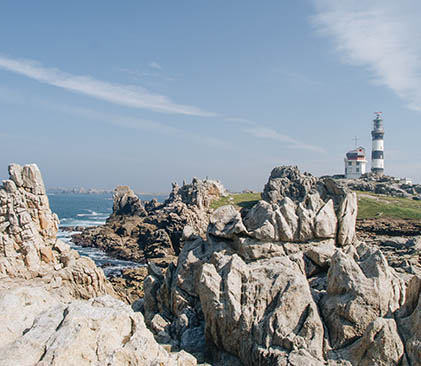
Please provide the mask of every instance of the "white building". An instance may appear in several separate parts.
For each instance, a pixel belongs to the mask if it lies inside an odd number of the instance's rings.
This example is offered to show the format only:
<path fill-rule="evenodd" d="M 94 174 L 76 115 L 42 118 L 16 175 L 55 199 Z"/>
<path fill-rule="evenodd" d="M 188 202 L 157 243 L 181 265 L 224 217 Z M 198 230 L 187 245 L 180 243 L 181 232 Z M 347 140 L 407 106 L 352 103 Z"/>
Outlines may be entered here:
<path fill-rule="evenodd" d="M 354 150 L 349 151 L 346 155 L 344 160 L 345 164 L 345 178 L 359 178 L 361 175 L 366 173 L 366 164 L 367 162 L 365 153 L 365 149 L 363 147 L 359 147 Z"/>

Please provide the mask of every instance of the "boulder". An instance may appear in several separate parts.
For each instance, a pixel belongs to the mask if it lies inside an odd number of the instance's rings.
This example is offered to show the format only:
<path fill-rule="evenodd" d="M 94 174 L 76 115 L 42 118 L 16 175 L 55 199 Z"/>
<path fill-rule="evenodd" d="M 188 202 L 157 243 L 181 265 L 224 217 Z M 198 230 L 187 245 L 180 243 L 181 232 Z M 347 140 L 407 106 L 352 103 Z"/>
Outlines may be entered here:
<path fill-rule="evenodd" d="M 142 314 L 133 312 L 130 307 L 111 297 L 107 296 L 86 301 L 73 301 L 68 304 L 60 304 L 52 306 L 45 310 L 38 309 L 35 318 L 16 339 L 2 346 L 0 356 L 0 365 L 41 366 L 57 366 L 61 365 L 76 366 L 90 365 L 107 366 L 146 365 L 193 366 L 197 364 L 195 358 L 185 352 L 169 354 L 164 348 L 157 344 L 152 334 L 146 327 L 143 320 Z"/>
<path fill-rule="evenodd" d="M 314 240 L 319 240 L 335 238 L 338 246 L 351 245 L 355 240 L 355 225 L 357 214 L 357 202 L 355 193 L 351 192 L 344 186 L 331 179 L 319 179 L 307 173 L 301 173 L 297 167 L 274 167 L 262 195 L 263 200 L 253 207 L 245 218 L 244 223 L 251 236 L 258 240 L 292 242 L 300 242 L 305 243 Z"/>
<path fill-rule="evenodd" d="M 403 304 L 405 293 L 404 283 L 388 265 L 384 257 L 380 251 L 368 251 L 357 261 L 351 256 L 338 249 L 332 258 L 328 274 L 326 295 L 321 302 L 321 310 L 328 327 L 330 340 L 333 349 L 341 348 L 353 340 L 364 335 L 369 325 L 379 317 L 386 317 L 391 312 L 397 311 Z"/>
<path fill-rule="evenodd" d="M 247 234 L 247 230 L 243 224 L 241 216 L 237 210 L 231 205 L 227 205 L 219 208 L 214 211 L 210 218 L 208 230 L 208 234 L 222 238 L 231 239 L 242 234 Z"/>

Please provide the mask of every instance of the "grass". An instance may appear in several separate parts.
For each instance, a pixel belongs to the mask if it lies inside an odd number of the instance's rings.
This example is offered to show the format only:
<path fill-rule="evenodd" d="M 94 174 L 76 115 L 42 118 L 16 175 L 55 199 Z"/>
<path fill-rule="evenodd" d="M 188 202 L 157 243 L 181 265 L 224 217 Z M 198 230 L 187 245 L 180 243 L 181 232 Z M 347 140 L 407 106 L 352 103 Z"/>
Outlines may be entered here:
<path fill-rule="evenodd" d="M 261 193 L 235 193 L 229 195 L 225 197 L 222 197 L 211 204 L 211 209 L 215 209 L 222 206 L 230 204 L 242 208 L 250 208 L 256 204 L 261 198 Z"/>
<path fill-rule="evenodd" d="M 357 192 L 358 202 L 358 219 L 375 218 L 381 218 L 417 219 L 421 220 L 421 201 L 417 201 L 407 198 L 400 198 L 387 196 L 364 192 Z M 211 208 L 215 209 L 224 205 L 231 204 L 240 208 L 250 208 L 256 204 L 261 198 L 261 193 L 234 193 L 215 201 L 211 204 Z"/>
<path fill-rule="evenodd" d="M 357 192 L 358 200 L 358 219 L 373 218 L 388 218 L 411 219 L 421 219 L 421 201 L 417 201 L 407 198 L 400 198 L 387 196 L 364 192 Z"/>

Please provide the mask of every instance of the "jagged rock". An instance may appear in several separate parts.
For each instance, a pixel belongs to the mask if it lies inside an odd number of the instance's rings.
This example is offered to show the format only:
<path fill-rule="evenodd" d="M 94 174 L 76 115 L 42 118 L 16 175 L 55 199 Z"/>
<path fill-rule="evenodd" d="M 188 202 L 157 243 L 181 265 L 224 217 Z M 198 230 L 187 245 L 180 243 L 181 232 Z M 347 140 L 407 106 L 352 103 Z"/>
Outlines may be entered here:
<path fill-rule="evenodd" d="M 226 194 L 222 184 L 217 181 L 207 180 L 201 180 L 194 178 L 191 184 L 185 184 L 180 188 L 175 182 L 168 199 L 161 205 L 155 200 L 145 203 L 140 200 L 128 186 L 118 186 L 114 193 L 113 214 L 107 219 L 107 223 L 101 227 L 85 229 L 81 234 L 73 235 L 73 241 L 79 245 L 94 246 L 99 248 L 116 257 L 140 262 L 153 261 L 163 266 L 167 266 L 171 262 L 175 261 L 186 238 L 183 234 L 185 226 L 192 228 L 188 236 L 205 236 L 209 220 L 211 202 L 221 196 Z"/>
<path fill-rule="evenodd" d="M 337 181 L 355 191 L 368 192 L 396 197 L 403 197 L 407 198 L 411 197 L 416 198 L 421 192 L 421 184 L 408 184 L 403 180 L 395 177 L 387 176 L 381 176 L 371 173 L 366 173 L 358 179 L 336 179 Z"/>
<path fill-rule="evenodd" d="M 101 270 L 96 267 L 92 260 L 79 257 L 78 253 L 56 238 L 58 227 L 58 217 L 51 212 L 42 177 L 38 167 L 34 164 L 22 166 L 12 163 L 9 167 L 10 180 L 4 182 L 0 189 L 0 220 L 3 224 L 0 236 L 0 277 L 22 279 L 41 278 L 53 287 L 60 283 L 61 292 L 65 291 L 76 298 L 89 298 L 93 296 L 108 294 L 116 295 Z M 14 188 L 10 189 L 11 184 Z"/>
<path fill-rule="evenodd" d="M 294 201 L 302 201 L 307 194 L 314 189 L 314 188 L 318 179 L 307 173 L 301 174 L 297 167 L 286 166 L 278 167 L 273 169 L 269 178 L 268 182 L 265 186 L 261 197 L 266 201 L 280 204 L 285 197 L 287 197 Z"/>
<path fill-rule="evenodd" d="M 257 240 L 293 242 L 306 242 L 323 239 L 336 238 L 339 246 L 351 244 L 355 239 L 355 224 L 357 213 L 357 202 L 355 193 L 350 192 L 347 188 L 331 179 L 319 179 L 307 173 L 301 174 L 297 167 L 278 167 L 273 169 L 268 182 L 265 186 L 262 198 L 266 201 L 261 201 L 253 207 L 245 218 L 244 223 L 251 236 Z"/>
<path fill-rule="evenodd" d="M 114 191 L 113 196 L 113 211 L 112 216 L 123 215 L 134 215 L 143 216 L 148 215 L 144 207 L 142 202 L 139 198 L 133 191 L 130 187 L 126 186 L 117 186 Z"/>
<path fill-rule="evenodd" d="M 409 282 L 408 281 L 406 296 L 406 303 L 398 314 L 397 322 L 398 322 L 400 333 L 402 336 L 405 346 L 406 354 L 408 358 L 409 365 L 416 365 L 421 359 L 421 277 L 412 276 Z"/>
<path fill-rule="evenodd" d="M 193 177 L 191 184 L 184 184 L 181 188 L 175 183 L 173 183 L 172 190 L 167 201 L 167 203 L 179 201 L 191 206 L 197 206 L 201 210 L 208 209 L 214 200 L 226 195 L 226 191 L 222 184 L 218 181 L 205 179 L 204 181 Z"/>
<path fill-rule="evenodd" d="M 241 360 L 250 364 L 264 364 L 269 359 L 275 363 L 288 358 L 288 354 L 296 348 L 306 349 L 314 358 L 322 358 L 323 328 L 307 282 L 299 267 L 287 257 L 277 257 L 267 260 L 262 260 L 246 264 L 235 254 L 230 257 L 211 257 L 212 264 L 205 263 L 202 267 L 199 289 L 199 294 L 206 323 L 206 334 L 219 347 L 233 354 L 238 355 Z M 283 353 L 278 355 L 275 349 L 284 349 Z"/>
<path fill-rule="evenodd" d="M 186 242 L 178 258 L 177 266 L 170 266 L 165 274 L 151 269 L 145 281 L 145 318 L 148 324 L 159 314 L 165 321 L 165 333 L 173 346 L 184 347 L 193 332 L 198 339 L 204 339 L 214 361 L 223 353 L 228 353 L 245 365 L 293 365 L 308 366 L 401 365 L 412 366 L 419 360 L 421 346 L 419 333 L 421 280 L 416 276 L 401 277 L 388 263 L 384 255 L 378 250 L 355 239 L 356 197 L 346 187 L 328 178 L 319 180 L 307 174 L 301 175 L 297 168 L 275 168 L 265 189 L 265 201 L 261 201 L 242 216 L 231 206 L 220 207 L 210 219 L 207 239 L 195 238 Z M 203 353 L 203 345 L 197 346 L 189 342 L 190 351 L 195 354 Z M 417 241 L 401 243 L 416 253 Z"/>
<path fill-rule="evenodd" d="M 322 312 L 328 326 L 331 344 L 334 349 L 342 347 L 357 337 L 362 336 L 371 322 L 380 317 L 386 317 L 390 312 L 394 312 L 402 306 L 405 292 L 403 282 L 388 265 L 380 251 L 373 251 L 369 250 L 361 256 L 358 262 L 354 260 L 353 256 L 337 250 L 332 258 L 328 274 L 327 293 L 321 304 Z"/>
<path fill-rule="evenodd" d="M 196 359 L 185 352 L 169 353 L 159 346 L 145 326 L 142 315 L 111 296 L 117 297 L 110 283 L 105 279 L 103 271 L 95 266 L 94 262 L 86 257 L 80 257 L 78 253 L 56 238 L 58 223 L 57 216 L 51 213 L 39 169 L 34 164 L 22 167 L 15 164 L 9 168 L 11 178 L 0 187 L 0 223 L 2 223 L 0 235 L 0 340 L 0 365 L 38 366 L 85 365 L 151 365 L 196 366 Z"/>

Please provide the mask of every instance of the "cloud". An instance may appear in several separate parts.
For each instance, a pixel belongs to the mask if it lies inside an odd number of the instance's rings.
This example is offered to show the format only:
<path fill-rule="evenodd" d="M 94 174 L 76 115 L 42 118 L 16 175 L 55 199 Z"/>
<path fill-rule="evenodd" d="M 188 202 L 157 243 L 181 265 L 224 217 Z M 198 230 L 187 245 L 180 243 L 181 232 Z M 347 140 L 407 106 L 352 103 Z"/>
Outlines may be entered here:
<path fill-rule="evenodd" d="M 197 107 L 193 106 L 178 104 L 174 102 L 166 96 L 155 94 L 142 87 L 128 85 L 116 84 L 95 79 L 89 76 L 74 75 L 55 68 L 48 68 L 44 67 L 39 63 L 34 61 L 13 59 L 5 56 L 0 56 L 0 68 L 12 72 L 19 74 L 46 84 L 52 85 L 99 99 L 115 104 L 141 109 L 146 109 L 158 112 L 173 114 L 179 114 L 206 117 L 214 116 L 214 114 L 209 112 L 204 111 Z"/>
<path fill-rule="evenodd" d="M 336 50 L 342 55 L 345 62 L 364 67 L 369 70 L 375 83 L 386 86 L 392 90 L 407 103 L 408 107 L 414 110 L 421 111 L 421 44 L 419 40 L 421 36 L 421 27 L 419 20 L 421 13 L 421 3 L 407 0 L 398 1 L 394 0 L 374 0 L 366 1 L 344 0 L 313 0 L 317 15 L 312 17 L 312 21 L 322 35 L 332 38 L 336 46 Z"/>
<path fill-rule="evenodd" d="M 161 65 L 154 61 L 153 61 L 149 63 L 149 67 L 160 70 L 162 70 L 162 69 Z"/>
<path fill-rule="evenodd" d="M 282 143 L 282 147 L 293 149 L 299 149 L 322 153 L 326 152 L 323 148 L 313 145 L 304 143 L 293 138 L 287 135 L 280 133 L 273 129 L 257 125 L 254 127 L 246 128 L 242 131 L 255 137 L 272 140 Z"/>
<path fill-rule="evenodd" d="M 110 125 L 142 131 L 152 132 L 157 134 L 170 136 L 176 139 L 183 139 L 195 144 L 204 145 L 214 148 L 232 151 L 237 149 L 233 144 L 217 137 L 206 136 L 187 130 L 179 128 L 160 122 L 133 117 L 122 114 L 106 113 L 89 108 L 55 102 L 51 100 L 47 100 L 36 96 L 29 96 L 21 92 L 0 85 L 0 102 L 4 102 L 10 104 L 30 106 L 73 116 Z M 23 136 L 0 134 L 0 137 L 27 138 L 29 136 Z M 29 138 L 33 139 L 33 135 Z"/>
<path fill-rule="evenodd" d="M 325 153 L 326 151 L 322 148 L 315 145 L 305 143 L 296 139 L 292 137 L 281 133 L 271 128 L 265 126 L 254 121 L 240 117 L 228 117 L 224 120 L 233 123 L 238 124 L 243 126 L 242 132 L 255 137 L 274 141 L 281 142 L 283 148 L 307 150 L 320 153 Z"/>

